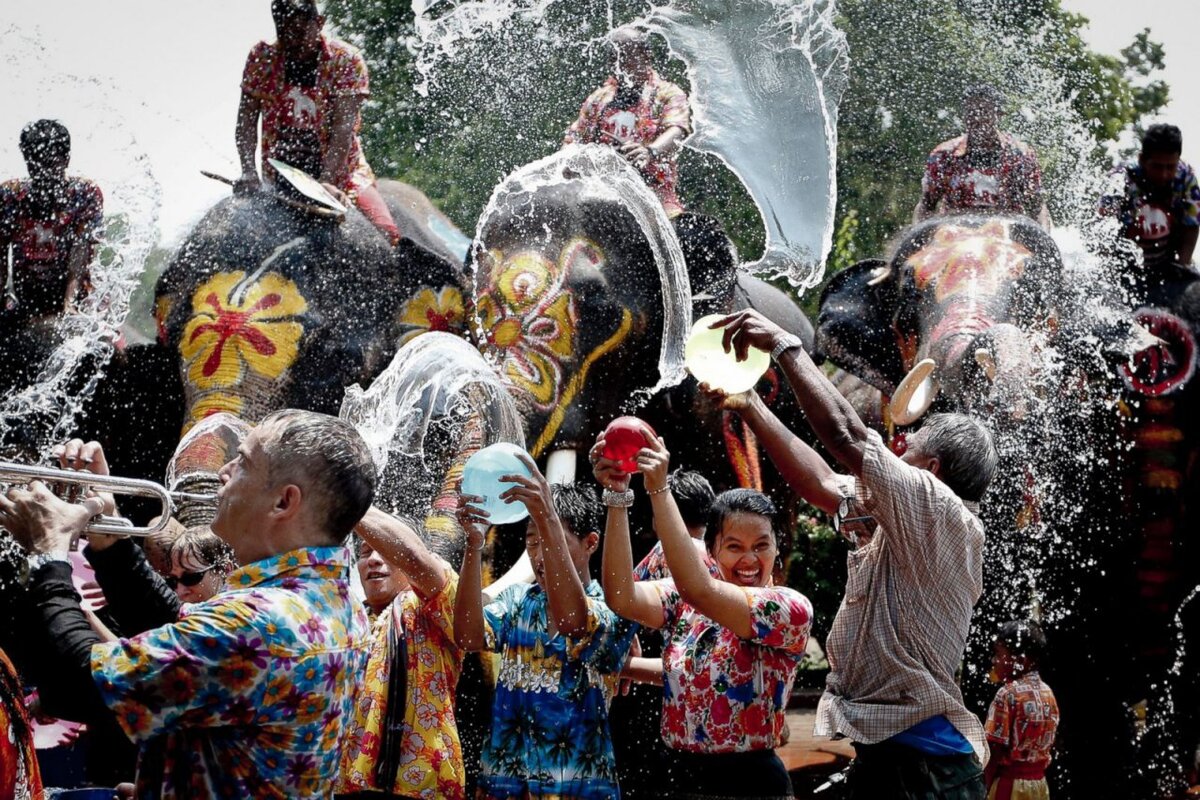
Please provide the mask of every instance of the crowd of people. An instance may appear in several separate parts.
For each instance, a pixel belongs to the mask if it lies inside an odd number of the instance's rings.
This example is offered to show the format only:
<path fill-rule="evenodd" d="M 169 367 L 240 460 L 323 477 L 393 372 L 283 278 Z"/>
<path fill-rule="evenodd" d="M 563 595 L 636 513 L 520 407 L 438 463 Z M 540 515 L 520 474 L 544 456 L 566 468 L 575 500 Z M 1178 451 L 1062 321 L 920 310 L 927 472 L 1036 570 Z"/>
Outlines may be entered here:
<path fill-rule="evenodd" d="M 780 515 L 768 496 L 746 488 L 715 493 L 701 474 L 671 469 L 669 443 L 647 432 L 632 476 L 607 456 L 603 435 L 590 452 L 594 479 L 552 486 L 531 459 L 503 497 L 529 510 L 524 545 L 536 579 L 491 593 L 484 585 L 485 534 L 491 523 L 476 497 L 461 495 L 457 516 L 465 541 L 461 564 L 451 564 L 428 548 L 419 522 L 393 517 L 373 505 L 376 476 L 367 446 L 349 423 L 311 412 L 284 409 L 259 421 L 221 472 L 217 513 L 209 528 L 170 528 L 147 542 L 89 533 L 82 554 L 95 570 L 95 588 L 75 585 L 70 557 L 93 516 L 118 513 L 113 498 L 98 494 L 70 504 L 38 482 L 0 496 L 0 524 L 28 550 L 28 605 L 36 633 L 38 708 L 28 711 L 16 670 L 0 656 L 0 795 L 39 798 L 43 788 L 29 738 L 36 716 L 72 720 L 136 744 L 136 767 L 117 746 L 109 766 L 134 797 L 212 797 L 620 798 L 624 752 L 609 713 L 624 680 L 661 685 L 656 776 L 660 792 L 676 798 L 788 798 L 794 791 L 778 750 L 789 734 L 785 714 L 811 632 L 815 609 L 802 592 L 779 584 Z M 975 605 L 982 592 L 984 538 L 978 507 L 996 470 L 997 454 L 987 427 L 963 414 L 931 415 L 897 456 L 857 415 L 796 338 L 749 310 L 721 319 L 726 346 L 743 359 L 752 347 L 771 355 L 833 465 L 775 417 L 756 393 L 711 394 L 713 402 L 742 419 L 796 495 L 826 514 L 849 545 L 846 587 L 824 644 L 830 670 L 813 733 L 852 741 L 856 753 L 847 782 L 849 797 L 1042 798 L 1059 716 L 1053 693 L 1038 673 L 1045 637 L 1034 620 L 1006 622 L 995 634 L 993 676 L 1000 687 L 984 721 L 967 709 L 957 680 Z M 326 35 L 314 0 L 273 0 L 278 41 L 256 45 L 246 64 L 235 138 L 243 170 L 237 193 L 267 189 L 279 179 L 268 157 L 298 167 L 359 208 L 394 245 L 402 236 L 377 189 L 358 136 L 369 73 L 359 51 Z M 20 133 L 30 178 L 0 185 L 0 247 L 12 249 L 11 284 L 0 322 L 3 337 L 71 311 L 89 292 L 88 267 L 101 230 L 102 196 L 94 182 L 66 176 L 71 140 L 63 125 L 42 119 Z M 693 128 L 687 94 L 656 72 L 647 35 L 627 27 L 614 32 L 615 74 L 587 99 L 565 142 L 612 144 L 646 177 L 674 224 L 694 279 L 719 298 L 732 289 L 733 250 L 712 246 L 719 222 L 686 212 L 676 191 L 678 150 Z M 992 87 L 972 87 L 964 96 L 965 133 L 931 152 L 914 220 L 959 213 L 1023 214 L 1051 226 L 1033 149 L 999 129 L 1006 99 Z M 1146 268 L 1191 264 L 1200 225 L 1200 190 L 1173 125 L 1147 129 L 1138 162 L 1122 167 L 1097 208 L 1141 247 Z M 455 694 L 470 652 L 487 652 L 496 689 L 475 759 Z M 629 510 L 640 488 L 651 506 L 657 545 L 635 565 Z M 74 440 L 56 452 L 63 468 L 107 473 L 101 447 Z M 83 598 L 93 593 L 106 605 L 100 615 Z"/>

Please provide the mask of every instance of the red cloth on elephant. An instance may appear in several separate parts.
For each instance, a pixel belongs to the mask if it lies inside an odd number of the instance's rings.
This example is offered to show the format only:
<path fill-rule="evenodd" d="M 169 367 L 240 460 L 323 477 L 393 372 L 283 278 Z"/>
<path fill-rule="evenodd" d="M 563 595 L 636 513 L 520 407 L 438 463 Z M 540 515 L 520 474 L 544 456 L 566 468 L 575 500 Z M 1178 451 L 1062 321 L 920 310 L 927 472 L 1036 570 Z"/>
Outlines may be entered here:
<path fill-rule="evenodd" d="M 267 158 L 276 158 L 300 168 L 304 162 L 320 164 L 331 135 L 330 114 L 334 102 L 341 97 L 354 96 L 366 98 L 370 95 L 368 69 L 361 53 L 351 45 L 322 36 L 317 76 L 313 86 L 288 84 L 283 59 L 276 45 L 261 41 L 251 50 L 245 66 L 241 86 L 243 93 L 260 101 L 262 109 L 262 168 L 264 177 L 273 183 L 277 175 L 267 162 Z M 372 186 L 376 180 L 365 158 L 359 137 L 360 118 L 354 121 L 352 140 L 344 166 L 333 182 L 339 188 L 352 195 L 362 188 Z"/>
<path fill-rule="evenodd" d="M 57 209 L 48 216 L 33 207 L 30 181 L 14 179 L 0 185 L 0 252 L 12 244 L 14 290 L 21 305 L 16 313 L 23 319 L 62 312 L 67 284 L 70 253 L 77 244 L 88 247 L 88 260 L 101 231 L 103 216 L 103 195 L 98 186 L 88 178 L 69 178 Z"/>
<path fill-rule="evenodd" d="M 1015 213 L 1037 218 L 1043 203 L 1040 170 L 1036 155 L 1029 146 L 1008 134 L 1000 133 L 1000 147 L 995 151 L 983 152 L 968 149 L 966 134 L 942 143 L 931 152 L 927 160 L 922 189 L 926 207 L 932 207 L 944 199 L 947 213 L 974 212 Z"/>
<path fill-rule="evenodd" d="M 677 85 L 663 79 L 654 71 L 643 86 L 636 104 L 630 107 L 617 106 L 618 83 L 612 76 L 583 102 L 578 119 L 569 128 L 564 139 L 565 143 L 623 143 L 631 140 L 648 146 L 671 127 L 680 127 L 686 132 L 691 133 L 690 107 L 687 94 Z M 672 155 L 653 160 L 641 173 L 659 197 L 669 217 L 673 218 L 684 211 L 676 192 L 678 166 L 676 157 Z"/>
<path fill-rule="evenodd" d="M 4 652 L 0 650 L 0 754 L 0 798 L 19 800 L 40 800 L 43 796 L 43 789 L 38 762 L 36 758 L 30 723 L 24 707 L 20 681 L 14 668 Z"/>

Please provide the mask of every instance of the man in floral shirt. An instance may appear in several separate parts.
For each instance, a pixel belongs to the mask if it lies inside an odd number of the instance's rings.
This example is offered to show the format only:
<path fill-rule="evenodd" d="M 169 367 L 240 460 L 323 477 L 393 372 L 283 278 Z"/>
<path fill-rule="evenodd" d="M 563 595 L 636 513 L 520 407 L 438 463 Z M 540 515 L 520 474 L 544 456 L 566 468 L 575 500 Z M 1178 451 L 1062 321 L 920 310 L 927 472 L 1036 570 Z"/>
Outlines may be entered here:
<path fill-rule="evenodd" d="M 344 727 L 353 712 L 353 690 L 364 666 L 368 643 L 366 615 L 350 593 L 347 536 L 370 505 L 376 476 L 367 446 L 349 424 L 326 415 L 288 410 L 270 415 L 241 442 L 237 457 L 222 469 L 217 514 L 211 528 L 232 547 L 241 567 L 227 578 L 227 589 L 206 602 L 182 606 L 178 620 L 127 639 L 101 643 L 84 616 L 71 581 L 68 547 L 96 513 L 111 512 L 111 501 L 93 497 L 80 504 L 66 504 L 38 483 L 0 497 L 0 520 L 30 551 L 30 596 L 46 640 L 42 702 L 57 716 L 84 721 L 111 710 L 128 736 L 139 745 L 137 797 L 326 798 L 334 791 Z M 66 463 L 107 472 L 99 445 L 74 445 Z M 113 544 L 92 536 L 92 548 Z"/>
<path fill-rule="evenodd" d="M 967 213 L 1021 214 L 1035 219 L 1048 230 L 1051 221 L 1042 196 L 1040 169 L 1035 152 L 1027 144 L 998 129 L 1004 103 L 1004 96 L 992 86 L 981 85 L 969 88 L 963 98 L 963 113 L 967 133 L 938 145 L 929 155 L 922 184 L 922 197 L 914 213 L 914 223 L 940 213 L 950 214 Z"/>
<path fill-rule="evenodd" d="M 1191 267 L 1200 228 L 1200 185 L 1192 168 L 1181 159 L 1182 135 L 1178 126 L 1157 123 L 1146 130 L 1137 162 L 1124 165 L 1113 173 L 1109 188 L 1098 203 L 1099 215 L 1119 218 L 1123 235 L 1138 244 L 1143 253 L 1146 267 L 1152 268 L 1167 264 Z"/>
<path fill-rule="evenodd" d="M 7 274 L 6 257 L 11 244 L 13 292 L 0 307 L 0 329 L 72 310 L 88 289 L 88 269 L 103 219 L 103 198 L 99 187 L 89 179 L 65 175 L 70 161 L 71 140 L 68 130 L 58 121 L 42 119 L 27 125 L 20 134 L 20 148 L 29 172 L 29 180 L 11 180 L 0 185 L 0 265 L 0 283 Z"/>
<path fill-rule="evenodd" d="M 255 163 L 258 140 L 258 121 L 262 119 L 262 170 L 267 182 L 276 183 L 277 173 L 267 162 L 272 157 L 306 172 L 352 199 L 361 211 L 394 245 L 402 236 L 376 185 L 375 177 L 365 158 L 359 137 L 362 104 L 370 94 L 368 68 L 359 50 L 322 34 L 323 20 L 314 0 L 273 0 L 271 7 L 278 40 L 274 45 L 262 41 L 251 50 L 244 69 L 236 137 L 242 173 L 235 190 L 242 193 L 256 190 L 261 185 Z"/>

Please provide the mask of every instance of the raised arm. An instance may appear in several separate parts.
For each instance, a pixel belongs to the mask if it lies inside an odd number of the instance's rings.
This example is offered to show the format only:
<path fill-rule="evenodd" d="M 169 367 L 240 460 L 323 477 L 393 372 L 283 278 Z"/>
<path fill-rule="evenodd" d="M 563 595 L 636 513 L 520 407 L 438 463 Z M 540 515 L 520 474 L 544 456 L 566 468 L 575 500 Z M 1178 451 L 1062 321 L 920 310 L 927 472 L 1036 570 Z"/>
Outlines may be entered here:
<path fill-rule="evenodd" d="M 474 652 L 484 649 L 485 641 L 482 582 L 482 552 L 484 544 L 484 532 L 488 524 L 488 513 L 471 504 L 482 502 L 482 498 L 460 494 L 457 518 L 466 536 L 466 542 L 455 601 L 454 616 L 454 640 L 463 651 Z"/>
<path fill-rule="evenodd" d="M 792 490 L 810 504 L 830 514 L 836 513 L 840 499 L 835 472 L 815 450 L 786 427 L 765 404 L 756 392 L 751 390 L 740 394 L 728 396 L 718 392 L 712 393 L 720 396 L 724 408 L 738 413 L 764 446 L 771 460 Z"/>
<path fill-rule="evenodd" d="M 403 571 L 416 593 L 423 598 L 430 598 L 441 592 L 446 582 L 448 564 L 429 549 L 419 535 L 406 523 L 372 506 L 354 531 L 371 545 L 383 559 Z"/>
<path fill-rule="evenodd" d="M 646 490 L 651 498 L 655 525 L 673 580 L 682 600 L 742 638 L 752 638 L 754 632 L 747 595 L 738 586 L 711 576 L 690 536 L 669 488 L 669 454 L 663 441 L 646 432 L 647 446 L 638 453 L 637 464 L 644 477 Z"/>
<path fill-rule="evenodd" d="M 602 583 L 606 603 L 612 611 L 622 617 L 655 629 L 663 626 L 663 609 L 660 596 L 652 586 L 634 581 L 632 553 L 628 520 L 628 507 L 607 504 L 606 526 L 602 554 Z M 614 461 L 603 457 L 605 441 L 602 433 L 590 453 L 595 479 L 605 490 L 624 493 L 629 488 L 630 476 L 622 471 Z"/>
<path fill-rule="evenodd" d="M 846 399 L 842 396 L 805 351 L 799 340 L 756 311 L 746 310 L 714 322 L 713 328 L 725 327 L 723 342 L 727 351 L 732 348 L 740 360 L 745 360 L 750 346 L 770 353 L 783 343 L 791 344 L 777 358 L 777 363 L 787 378 L 799 405 L 819 439 L 834 458 L 856 476 L 861 474 L 864 453 L 868 443 L 868 429 Z"/>
<path fill-rule="evenodd" d="M 508 503 L 524 502 L 539 537 L 545 574 L 545 585 L 550 615 L 557 630 L 565 636 L 579 636 L 587 632 L 588 601 L 584 585 L 567 549 L 566 534 L 561 521 L 554 508 L 550 486 L 533 460 L 524 454 L 519 454 L 533 478 L 515 474 L 502 476 L 501 481 L 515 484 L 500 495 Z M 585 535 L 591 532 L 577 532 Z"/>

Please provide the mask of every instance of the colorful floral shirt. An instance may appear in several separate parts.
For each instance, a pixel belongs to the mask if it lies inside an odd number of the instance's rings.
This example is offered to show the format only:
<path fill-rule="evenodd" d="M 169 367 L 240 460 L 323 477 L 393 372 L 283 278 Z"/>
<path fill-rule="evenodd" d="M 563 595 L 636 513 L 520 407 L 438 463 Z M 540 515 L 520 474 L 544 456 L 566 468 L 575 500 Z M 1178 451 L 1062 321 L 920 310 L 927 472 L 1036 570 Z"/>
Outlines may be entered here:
<path fill-rule="evenodd" d="M 369 97 L 369 71 L 360 52 L 352 46 L 322 35 L 317 78 L 313 86 L 288 84 L 283 61 L 276 44 L 258 43 L 250 52 L 244 70 L 241 87 L 243 92 L 261 102 L 262 120 L 262 168 L 264 177 L 271 181 L 276 179 L 276 172 L 267 162 L 267 158 L 275 158 L 317 176 L 332 132 L 330 115 L 335 101 L 342 97 Z M 333 183 L 345 191 L 352 192 L 374 184 L 375 178 L 365 158 L 359 137 L 361 117 L 354 121 L 351 143 L 345 164 Z"/>
<path fill-rule="evenodd" d="M 1060 717 L 1059 709 L 1052 689 L 1040 679 L 1038 672 L 1032 672 L 1001 686 L 989 709 L 984 728 L 987 740 L 1005 746 L 1007 750 L 1004 764 L 1017 763 L 1049 765 Z"/>
<path fill-rule="evenodd" d="M 488 800 L 539 798 L 594 800 L 619 797 L 617 774 L 607 713 L 636 626 L 623 622 L 605 605 L 600 584 L 594 580 L 587 585 L 588 615 L 585 634 L 575 638 L 549 634 L 547 595 L 536 585 L 510 586 L 484 608 L 486 648 L 500 654 L 491 731 L 483 746 L 479 796 Z"/>
<path fill-rule="evenodd" d="M 395 795 L 410 798 L 460 800 L 465 797 L 465 771 L 455 716 L 455 694 L 464 656 L 453 640 L 453 613 L 458 584 L 457 575 L 448 569 L 446 582 L 440 593 L 424 599 L 411 589 L 398 596 L 387 612 L 379 615 L 374 627 L 374 636 L 366 669 L 360 684 L 353 717 L 344 742 L 339 792 L 390 791 Z M 388 645 L 389 631 L 398 622 L 405 633 L 407 668 L 405 709 L 399 770 L 393 786 L 380 788 L 375 784 L 375 769 L 380 757 L 381 736 L 386 719 L 391 662 Z"/>
<path fill-rule="evenodd" d="M 62 313 L 69 274 L 69 257 L 76 244 L 87 247 L 90 262 L 91 251 L 101 234 L 103 217 L 103 195 L 95 182 L 82 178 L 69 178 L 57 210 L 47 219 L 32 207 L 29 180 L 9 180 L 0 185 L 0 254 L 6 254 L 8 245 L 13 244 L 13 276 L 14 290 L 20 303 L 19 312 L 23 317 Z"/>
<path fill-rule="evenodd" d="M 1120 167 L 1110 175 L 1109 183 L 1097 206 L 1100 213 L 1119 218 L 1126 237 L 1138 243 L 1143 251 L 1146 263 L 1161 263 L 1170 259 L 1174 252 L 1174 244 L 1182 227 L 1200 227 L 1200 185 L 1194 171 L 1187 163 L 1181 161 L 1169 189 L 1157 191 L 1147 184 L 1144 172 L 1136 162 Z"/>
<path fill-rule="evenodd" d="M 651 581 L 662 580 L 670 577 L 670 570 L 666 561 L 661 542 L 656 542 L 653 548 L 634 568 L 634 577 L 636 581 Z M 693 540 L 701 554 L 705 565 L 713 577 L 721 578 L 718 565 L 708 552 L 702 540 Z"/>
<path fill-rule="evenodd" d="M 1014 213 L 1036 218 L 1043 204 L 1040 169 L 1035 152 L 1027 145 L 1006 133 L 1001 133 L 999 150 L 983 152 L 968 149 L 966 134 L 942 143 L 931 152 L 927 160 L 922 186 L 925 205 L 932 207 L 944 199 L 947 213 L 974 212 Z"/>
<path fill-rule="evenodd" d="M 805 653 L 812 617 L 812 605 L 803 595 L 787 587 L 744 588 L 754 628 L 754 637 L 744 640 L 724 626 L 708 618 L 683 601 L 672 579 L 652 583 L 659 594 L 664 614 L 664 693 L 662 727 L 663 740 L 672 749 L 709 753 L 745 752 L 779 747 L 786 708 L 798 665 Z"/>
<path fill-rule="evenodd" d="M 226 590 L 206 602 L 184 606 L 179 621 L 128 639 L 93 646 L 90 666 L 101 695 L 128 736 L 139 745 L 138 797 L 322 798 L 331 795 L 338 770 L 343 734 L 353 713 L 354 689 L 365 667 L 370 640 L 364 607 L 350 597 L 350 553 L 344 546 L 300 549 L 243 566 L 228 577 Z"/>
<path fill-rule="evenodd" d="M 0 798 L 7 800 L 42 800 L 43 790 L 39 767 L 35 751 L 30 720 L 25 710 L 19 676 L 4 651 L 0 650 Z"/>
<path fill-rule="evenodd" d="M 664 80 L 652 71 L 634 104 L 626 107 L 617 104 L 618 80 L 612 76 L 586 99 L 581 108 L 579 118 L 568 128 L 565 143 L 597 143 L 618 145 L 632 140 L 648 146 L 671 127 L 680 127 L 687 133 L 691 132 L 690 108 L 687 94 L 676 84 Z M 643 171 L 644 178 L 659 197 L 669 217 L 676 217 L 683 209 L 676 192 L 678 173 L 677 158 L 673 155 L 654 159 Z"/>

